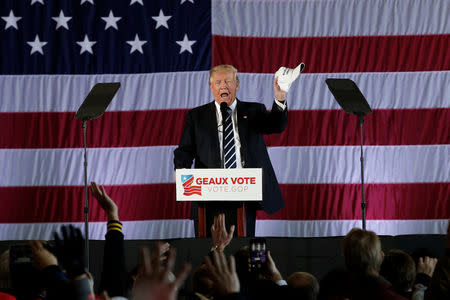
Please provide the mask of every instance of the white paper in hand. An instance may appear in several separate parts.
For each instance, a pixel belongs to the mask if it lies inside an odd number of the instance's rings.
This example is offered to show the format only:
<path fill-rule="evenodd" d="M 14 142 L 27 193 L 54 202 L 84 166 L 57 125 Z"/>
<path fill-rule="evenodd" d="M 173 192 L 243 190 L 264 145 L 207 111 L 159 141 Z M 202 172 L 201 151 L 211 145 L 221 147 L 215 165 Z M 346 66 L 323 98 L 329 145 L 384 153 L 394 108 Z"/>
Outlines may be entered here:
<path fill-rule="evenodd" d="M 297 78 L 303 70 L 305 66 L 306 65 L 302 62 L 294 69 L 289 68 L 285 67 L 280 67 L 276 73 L 275 74 L 276 77 L 278 77 L 278 84 L 283 91 L 288 92 L 289 89 L 291 85 Z"/>

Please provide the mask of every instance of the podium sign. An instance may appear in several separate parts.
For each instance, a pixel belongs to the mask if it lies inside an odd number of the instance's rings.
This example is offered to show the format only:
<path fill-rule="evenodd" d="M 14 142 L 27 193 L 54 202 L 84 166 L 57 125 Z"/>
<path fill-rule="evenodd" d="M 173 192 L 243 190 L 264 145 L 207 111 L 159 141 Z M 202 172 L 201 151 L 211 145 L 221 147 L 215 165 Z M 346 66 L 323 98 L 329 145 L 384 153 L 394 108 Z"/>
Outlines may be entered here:
<path fill-rule="evenodd" d="M 240 169 L 176 169 L 176 201 L 262 201 L 262 168 L 244 168 Z"/>

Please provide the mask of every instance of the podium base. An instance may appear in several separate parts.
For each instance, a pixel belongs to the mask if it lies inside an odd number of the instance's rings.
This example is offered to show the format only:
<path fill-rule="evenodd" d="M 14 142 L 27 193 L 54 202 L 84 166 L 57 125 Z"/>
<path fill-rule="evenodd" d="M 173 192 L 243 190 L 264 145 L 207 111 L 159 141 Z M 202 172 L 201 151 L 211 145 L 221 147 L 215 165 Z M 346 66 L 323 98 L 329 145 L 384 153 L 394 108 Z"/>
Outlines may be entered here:
<path fill-rule="evenodd" d="M 197 208 L 193 207 L 191 209 L 195 210 L 193 218 L 195 222 L 195 228 L 197 237 L 211 237 L 211 233 L 210 229 L 214 221 L 214 217 L 222 213 L 225 214 L 226 230 L 228 231 L 231 225 L 235 225 L 235 235 L 239 237 L 253 237 L 255 234 L 256 208 L 254 205 L 249 205 L 242 202 L 210 202 L 206 204 L 202 203 L 197 203 Z"/>

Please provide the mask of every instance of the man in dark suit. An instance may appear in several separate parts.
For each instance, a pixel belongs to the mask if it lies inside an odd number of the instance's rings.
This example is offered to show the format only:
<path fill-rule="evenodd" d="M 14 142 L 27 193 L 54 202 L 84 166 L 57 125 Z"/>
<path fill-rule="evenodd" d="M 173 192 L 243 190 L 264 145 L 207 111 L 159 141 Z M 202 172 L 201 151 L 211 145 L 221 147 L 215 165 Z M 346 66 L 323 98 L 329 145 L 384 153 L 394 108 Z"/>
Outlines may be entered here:
<path fill-rule="evenodd" d="M 193 109 L 188 112 L 184 129 L 178 148 L 174 152 L 174 162 L 175 168 L 190 168 L 194 159 L 196 168 L 221 168 L 225 167 L 246 168 L 263 168 L 263 201 L 257 205 L 248 204 L 246 208 L 247 236 L 254 236 L 254 229 L 257 209 L 263 209 L 268 213 L 274 213 L 284 207 L 282 196 L 263 138 L 263 134 L 278 133 L 283 131 L 287 124 L 288 118 L 286 103 L 286 92 L 281 90 L 275 77 L 274 84 L 274 93 L 275 99 L 272 109 L 269 113 L 263 104 L 258 103 L 244 102 L 236 99 L 236 93 L 239 87 L 239 82 L 236 69 L 230 65 L 219 65 L 210 70 L 209 85 L 215 101 Z M 232 133 L 232 142 L 225 142 L 227 147 L 231 144 L 229 152 L 226 147 L 223 160 L 222 153 L 223 133 L 229 126 L 222 126 L 222 116 L 220 105 L 224 101 L 228 107 L 228 115 L 231 119 Z M 228 204 L 221 202 L 217 206 L 223 206 Z M 231 152 L 230 159 L 225 157 Z M 228 167 L 222 160 L 229 164 Z M 220 208 L 216 213 L 221 213 Z"/>

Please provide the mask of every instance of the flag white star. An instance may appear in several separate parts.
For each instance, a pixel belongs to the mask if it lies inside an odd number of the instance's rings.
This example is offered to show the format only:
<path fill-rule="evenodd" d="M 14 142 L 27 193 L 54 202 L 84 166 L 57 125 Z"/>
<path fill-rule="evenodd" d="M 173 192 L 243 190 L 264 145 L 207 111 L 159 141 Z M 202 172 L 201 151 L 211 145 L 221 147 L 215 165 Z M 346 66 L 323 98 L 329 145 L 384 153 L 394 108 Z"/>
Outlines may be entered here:
<path fill-rule="evenodd" d="M 68 17 L 64 16 L 64 14 L 62 10 L 61 9 L 59 16 L 57 17 L 53 17 L 51 18 L 57 22 L 56 26 L 56 30 L 60 27 L 65 27 L 63 28 L 69 29 L 67 22 L 73 17 Z"/>
<path fill-rule="evenodd" d="M 135 51 L 139 51 L 142 55 L 143 53 L 143 51 L 142 46 L 148 42 L 144 40 L 140 41 L 137 33 L 135 36 L 135 37 L 134 41 L 127 41 L 127 44 L 131 45 L 131 47 L 130 54 L 134 52 Z"/>
<path fill-rule="evenodd" d="M 181 0 L 180 4 L 182 4 L 186 2 L 187 1 L 193 3 L 194 3 L 194 0 Z"/>
<path fill-rule="evenodd" d="M 131 0 L 130 2 L 130 6 L 135 3 L 138 3 L 142 5 L 143 7 L 144 3 L 143 5 L 143 0 Z"/>
<path fill-rule="evenodd" d="M 187 51 L 193 54 L 193 52 L 191 46 L 197 41 L 191 40 L 193 41 L 188 40 L 188 37 L 186 33 L 182 41 L 176 41 L 177 44 L 181 46 L 181 48 L 179 54 L 184 53 L 182 52 Z"/>
<path fill-rule="evenodd" d="M 86 34 L 83 41 L 80 41 L 76 43 L 81 46 L 80 54 L 85 53 L 83 52 L 88 52 L 91 54 L 93 54 L 92 46 L 97 42 L 95 41 L 89 41 L 88 37 Z"/>
<path fill-rule="evenodd" d="M 36 3 L 40 3 L 44 5 L 44 0 L 31 0 L 31 4 L 29 5 L 32 5 Z"/>
<path fill-rule="evenodd" d="M 43 50 L 42 48 L 48 43 L 46 42 L 41 42 L 38 35 L 36 35 L 35 39 L 36 40 L 27 42 L 27 44 L 31 46 L 32 48 L 30 54 L 31 55 L 36 52 L 38 52 L 42 54 L 43 56 Z"/>
<path fill-rule="evenodd" d="M 5 30 L 9 28 L 10 27 L 14 27 L 12 28 L 18 29 L 18 27 L 17 22 L 23 17 L 16 17 L 13 12 L 14 11 L 10 10 L 9 16 L 5 16 L 1 18 L 6 22 Z"/>
<path fill-rule="evenodd" d="M 86 2 L 93 4 L 94 4 L 93 0 L 81 0 L 80 6 L 81 5 Z"/>
<path fill-rule="evenodd" d="M 157 23 L 155 29 L 159 28 L 161 26 L 166 27 L 167 29 L 169 28 L 167 22 L 172 16 L 165 16 L 163 13 L 162 9 L 161 8 L 158 16 L 152 16 L 152 20 L 153 18 Z"/>
<path fill-rule="evenodd" d="M 106 23 L 105 28 L 105 30 L 111 27 L 116 28 L 114 29 L 118 30 L 117 22 L 122 18 L 120 17 L 115 17 L 113 14 L 112 10 L 110 10 L 108 17 L 102 17 L 102 21 L 103 19 Z"/>

